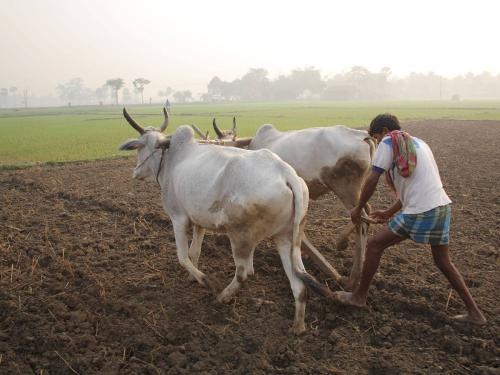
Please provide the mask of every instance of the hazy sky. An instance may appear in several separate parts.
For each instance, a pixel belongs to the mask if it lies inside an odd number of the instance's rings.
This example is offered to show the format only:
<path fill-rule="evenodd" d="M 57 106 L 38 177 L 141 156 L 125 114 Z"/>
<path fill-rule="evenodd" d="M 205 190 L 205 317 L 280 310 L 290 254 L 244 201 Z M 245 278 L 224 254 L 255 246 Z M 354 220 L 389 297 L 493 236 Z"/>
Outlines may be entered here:
<path fill-rule="evenodd" d="M 398 1 L 386 0 L 361 1 L 309 0 L 294 1 L 184 0 L 171 1 L 137 0 L 59 0 L 0 0 L 0 87 L 28 88 L 37 95 L 54 93 L 56 85 L 81 76 L 87 86 L 93 88 L 100 86 L 109 78 L 122 77 L 130 88 L 133 78 L 144 77 L 153 81 L 144 93 L 155 97 L 158 89 L 170 86 L 176 89 L 190 89 L 195 93 L 204 92 L 208 82 L 215 74 L 224 80 L 233 80 L 252 68 L 262 67 L 268 69 L 271 78 L 288 73 L 293 69 L 314 66 L 327 75 L 348 70 L 352 65 L 362 65 L 375 72 L 388 65 L 397 77 L 414 71 L 435 73 L 451 76 L 470 71 L 477 73 L 487 70 L 496 74 L 500 73 L 500 8 L 499 1 L 455 1 L 441 0 Z"/>

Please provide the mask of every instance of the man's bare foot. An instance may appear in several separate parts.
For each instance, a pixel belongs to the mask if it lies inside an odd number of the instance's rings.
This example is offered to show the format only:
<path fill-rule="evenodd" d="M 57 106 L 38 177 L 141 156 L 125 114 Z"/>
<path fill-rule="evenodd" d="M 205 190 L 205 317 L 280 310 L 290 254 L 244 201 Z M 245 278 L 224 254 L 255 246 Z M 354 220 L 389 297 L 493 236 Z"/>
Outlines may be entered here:
<path fill-rule="evenodd" d="M 366 307 L 366 301 L 361 300 L 358 298 L 356 298 L 354 294 L 350 292 L 339 291 L 334 293 L 334 299 L 338 301 L 343 304 L 358 307 Z"/>
<path fill-rule="evenodd" d="M 478 314 L 469 314 L 469 313 L 457 315 L 452 317 L 452 319 L 462 322 L 467 322 L 479 325 L 483 325 L 487 323 L 486 319 L 480 311 Z"/>

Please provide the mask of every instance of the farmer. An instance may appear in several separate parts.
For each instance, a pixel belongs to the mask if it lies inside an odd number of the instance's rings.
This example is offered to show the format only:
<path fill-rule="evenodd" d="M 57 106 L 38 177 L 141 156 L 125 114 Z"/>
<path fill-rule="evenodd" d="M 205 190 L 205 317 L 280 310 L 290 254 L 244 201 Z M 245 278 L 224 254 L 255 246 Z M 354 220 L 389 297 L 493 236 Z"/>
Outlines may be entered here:
<path fill-rule="evenodd" d="M 334 297 L 343 304 L 361 307 L 365 307 L 369 287 L 373 277 L 379 267 L 380 259 L 385 249 L 408 238 L 416 242 L 430 244 L 435 264 L 445 276 L 465 303 L 467 313 L 453 317 L 455 319 L 484 325 L 486 320 L 471 295 L 460 273 L 450 260 L 449 253 L 449 229 L 451 217 L 450 205 L 451 201 L 443 189 L 437 166 L 431 150 L 425 142 L 402 131 L 397 117 L 390 114 L 381 114 L 374 118 L 370 124 L 369 133 L 379 143 L 373 161 L 372 171 L 364 183 L 358 205 L 351 210 L 351 218 L 354 223 L 360 223 L 362 209 L 367 203 L 374 192 L 381 175 L 385 173 L 388 185 L 398 198 L 393 205 L 385 210 L 373 211 L 370 216 L 379 222 L 389 222 L 387 227 L 379 231 L 368 243 L 360 284 L 353 292 L 337 292 Z"/>

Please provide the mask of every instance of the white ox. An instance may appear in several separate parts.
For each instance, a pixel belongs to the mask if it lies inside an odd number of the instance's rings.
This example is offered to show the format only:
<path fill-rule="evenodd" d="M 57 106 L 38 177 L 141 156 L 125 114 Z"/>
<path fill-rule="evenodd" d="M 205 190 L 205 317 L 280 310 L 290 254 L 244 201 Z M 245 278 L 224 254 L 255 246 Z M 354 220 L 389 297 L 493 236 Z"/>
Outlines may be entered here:
<path fill-rule="evenodd" d="M 295 317 L 292 330 L 297 333 L 305 331 L 305 318 L 306 286 L 324 296 L 331 297 L 331 291 L 306 272 L 301 259 L 300 247 L 308 204 L 308 193 L 307 186 L 291 167 L 269 150 L 254 151 L 200 144 L 195 141 L 191 127 L 181 126 L 170 136 L 162 135 L 168 123 L 168 114 L 164 110 L 165 122 L 160 129 L 143 128 L 132 119 L 124 109 L 124 117 L 141 134 L 138 139 L 130 140 L 120 146 L 120 150 L 138 150 L 138 161 L 133 173 L 133 178 L 155 177 L 161 188 L 161 199 L 166 212 L 172 221 L 179 263 L 201 284 L 215 291 L 217 284 L 197 268 L 203 237 L 206 229 L 227 234 L 230 240 L 236 270 L 233 280 L 216 298 L 226 303 L 254 271 L 253 264 L 253 255 L 256 245 L 267 237 L 272 237 L 277 247 L 295 299 Z M 193 226 L 193 240 L 188 247 L 188 230 Z"/>
<path fill-rule="evenodd" d="M 376 144 L 366 131 L 352 129 L 341 125 L 319 128 L 320 127 L 284 132 L 278 131 L 272 124 L 261 125 L 253 138 L 236 139 L 236 123 L 233 117 L 233 129 L 223 131 L 217 127 L 214 118 L 213 127 L 219 139 L 237 147 L 244 147 L 248 145 L 248 150 L 269 149 L 294 168 L 298 175 L 304 179 L 308 187 L 311 199 L 316 199 L 328 192 L 332 191 L 339 197 L 346 209 L 350 210 L 358 203 L 363 181 L 370 168 L 371 160 Z M 349 279 L 345 280 L 321 255 L 304 235 L 303 241 L 309 253 L 320 268 L 338 281 L 343 283 L 347 289 L 352 289 L 359 281 L 366 247 L 368 226 L 366 222 L 355 227 L 351 224 L 341 235 L 337 243 L 337 248 L 346 248 L 348 235 L 355 229 L 355 247 L 353 253 L 353 265 Z"/>

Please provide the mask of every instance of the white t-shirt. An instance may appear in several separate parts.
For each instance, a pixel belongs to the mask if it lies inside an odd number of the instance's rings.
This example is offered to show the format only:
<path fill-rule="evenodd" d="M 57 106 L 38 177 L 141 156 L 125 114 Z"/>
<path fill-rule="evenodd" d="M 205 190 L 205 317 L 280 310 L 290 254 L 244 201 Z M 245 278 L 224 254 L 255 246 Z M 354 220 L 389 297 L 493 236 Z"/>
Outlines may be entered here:
<path fill-rule="evenodd" d="M 443 188 L 438 169 L 432 152 L 427 144 L 423 141 L 415 137 L 412 137 L 415 146 L 417 163 L 416 161 L 416 167 L 411 176 L 406 178 L 401 176 L 393 161 L 392 141 L 390 136 L 385 136 L 378 146 L 373 159 L 373 170 L 381 173 L 388 170 L 393 180 L 398 196 L 402 203 L 402 212 L 408 214 L 416 214 L 428 211 L 437 207 L 451 203 L 449 198 Z"/>

